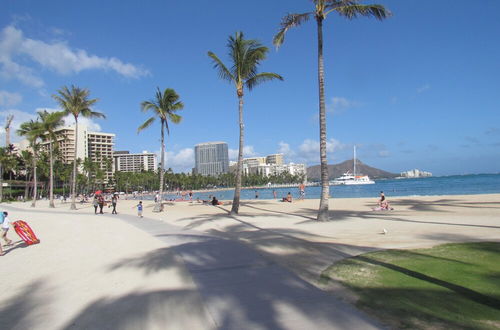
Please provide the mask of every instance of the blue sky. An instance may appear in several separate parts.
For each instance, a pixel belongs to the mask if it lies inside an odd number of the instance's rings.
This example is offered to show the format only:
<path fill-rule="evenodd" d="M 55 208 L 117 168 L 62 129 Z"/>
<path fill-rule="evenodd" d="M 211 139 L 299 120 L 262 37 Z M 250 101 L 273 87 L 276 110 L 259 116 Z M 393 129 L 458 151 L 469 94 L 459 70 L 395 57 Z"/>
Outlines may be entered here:
<path fill-rule="evenodd" d="M 284 152 L 288 161 L 319 164 L 319 150 L 316 44 L 316 28 L 314 20 L 290 31 L 283 46 L 277 51 L 270 44 L 282 17 L 289 12 L 305 12 L 313 9 L 309 0 L 199 1 L 87 1 L 83 2 L 4 0 L 0 4 L 0 124 L 10 112 L 15 116 L 14 126 L 35 116 L 36 110 L 58 108 L 51 95 L 63 86 L 72 84 L 90 89 L 92 98 L 100 98 L 95 109 L 106 114 L 108 119 L 87 122 L 94 129 L 117 134 L 115 150 L 159 151 L 159 125 L 137 134 L 137 127 L 149 117 L 140 111 L 140 102 L 153 98 L 156 87 L 176 89 L 185 105 L 182 124 L 171 126 L 171 133 L 166 142 L 168 165 L 178 171 L 187 171 L 194 165 L 193 146 L 200 142 L 227 141 L 234 160 L 238 143 L 237 100 L 233 86 L 219 79 L 206 52 L 213 51 L 227 64 L 226 42 L 229 35 L 242 30 L 247 38 L 257 39 L 270 48 L 268 59 L 264 61 L 260 71 L 278 72 L 286 80 L 266 83 L 245 94 L 245 155 L 252 156 Z M 385 0 L 380 2 L 393 12 L 393 17 L 382 22 L 364 18 L 348 21 L 334 14 L 329 16 L 324 24 L 326 87 L 329 163 L 336 163 L 352 158 L 352 146 L 357 145 L 358 158 L 368 165 L 394 172 L 418 168 L 439 175 L 500 172 L 500 19 L 500 0 L 480 0 L 473 6 L 465 0 Z M 1 130 L 0 142 L 6 134 Z"/>

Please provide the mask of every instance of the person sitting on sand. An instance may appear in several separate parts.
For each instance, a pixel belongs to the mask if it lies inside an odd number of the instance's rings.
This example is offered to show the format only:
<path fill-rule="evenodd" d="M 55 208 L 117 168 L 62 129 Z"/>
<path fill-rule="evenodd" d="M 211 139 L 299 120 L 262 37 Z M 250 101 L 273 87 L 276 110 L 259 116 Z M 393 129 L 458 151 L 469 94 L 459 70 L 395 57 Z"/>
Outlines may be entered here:
<path fill-rule="evenodd" d="M 382 210 L 393 210 L 392 206 L 391 208 L 386 198 L 383 191 L 381 191 L 379 201 L 378 200 L 379 207 L 372 209 L 375 210 L 379 211 Z"/>
<path fill-rule="evenodd" d="M 292 196 L 290 192 L 288 192 L 287 196 L 282 199 L 283 202 L 290 202 L 291 204 L 292 200 Z"/>
<path fill-rule="evenodd" d="M 214 206 L 219 205 L 219 202 L 215 196 L 214 196 L 211 202 L 212 205 Z"/>

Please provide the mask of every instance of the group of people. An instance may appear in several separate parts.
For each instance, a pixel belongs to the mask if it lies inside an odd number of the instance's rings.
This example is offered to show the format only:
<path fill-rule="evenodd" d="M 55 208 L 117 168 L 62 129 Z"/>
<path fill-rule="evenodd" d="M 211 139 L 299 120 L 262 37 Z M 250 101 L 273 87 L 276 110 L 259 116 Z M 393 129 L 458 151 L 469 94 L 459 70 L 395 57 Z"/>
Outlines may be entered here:
<path fill-rule="evenodd" d="M 93 200 L 92 204 L 94 208 L 95 212 L 95 214 L 98 214 L 97 210 L 99 209 L 99 214 L 104 214 L 103 213 L 103 209 L 106 204 L 105 198 L 104 197 L 102 193 L 100 194 L 95 194 Z M 113 207 L 112 214 L 117 214 L 116 208 L 118 199 L 119 198 L 117 193 L 116 193 L 112 195 L 111 199 L 111 203 L 108 207 L 112 206 Z"/>

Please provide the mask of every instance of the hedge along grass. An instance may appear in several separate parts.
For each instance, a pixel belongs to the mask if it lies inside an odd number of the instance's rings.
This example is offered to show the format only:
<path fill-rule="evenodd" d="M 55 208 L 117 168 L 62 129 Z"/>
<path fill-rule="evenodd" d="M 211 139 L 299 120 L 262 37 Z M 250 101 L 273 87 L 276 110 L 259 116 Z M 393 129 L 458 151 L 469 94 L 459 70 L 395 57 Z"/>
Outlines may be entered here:
<path fill-rule="evenodd" d="M 322 274 L 323 279 L 338 281 L 354 291 L 358 299 L 356 305 L 394 328 L 429 329 L 500 329 L 500 243 L 462 243 L 441 245 L 430 249 L 404 250 L 391 250 L 369 253 L 344 260 L 326 269 Z"/>

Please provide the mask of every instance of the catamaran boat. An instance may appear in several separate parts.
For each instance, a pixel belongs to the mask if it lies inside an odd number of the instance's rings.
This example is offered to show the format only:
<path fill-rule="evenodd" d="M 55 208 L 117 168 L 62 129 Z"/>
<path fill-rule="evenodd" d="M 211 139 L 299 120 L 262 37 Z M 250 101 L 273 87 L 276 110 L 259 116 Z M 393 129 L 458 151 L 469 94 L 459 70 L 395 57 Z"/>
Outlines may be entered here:
<path fill-rule="evenodd" d="M 330 180 L 330 185 L 355 185 L 370 184 L 374 184 L 375 182 L 368 177 L 370 176 L 364 175 L 356 175 L 356 147 L 354 147 L 354 165 L 353 174 L 352 174 L 348 171 L 342 175 L 342 176 L 331 181 Z"/>

